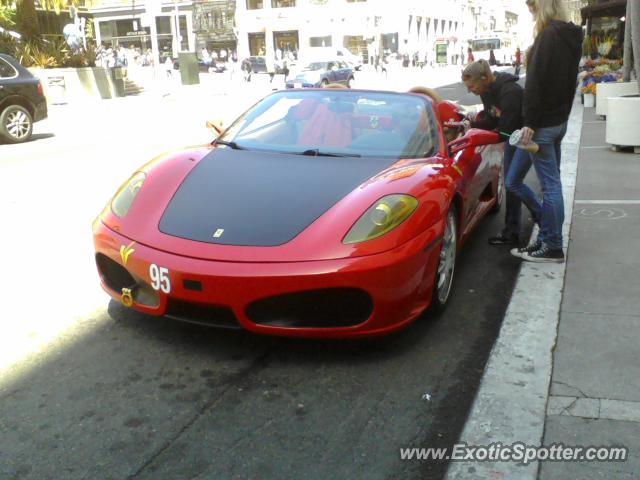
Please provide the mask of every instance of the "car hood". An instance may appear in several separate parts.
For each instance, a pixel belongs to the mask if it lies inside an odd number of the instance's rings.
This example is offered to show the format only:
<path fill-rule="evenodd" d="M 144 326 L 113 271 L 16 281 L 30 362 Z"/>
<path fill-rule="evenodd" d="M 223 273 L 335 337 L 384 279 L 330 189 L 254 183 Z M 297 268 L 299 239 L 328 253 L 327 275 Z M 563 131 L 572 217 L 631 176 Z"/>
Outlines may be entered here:
<path fill-rule="evenodd" d="M 395 159 L 327 157 L 255 152 L 220 148 L 212 151 L 197 164 L 180 185 L 165 210 L 159 224 L 159 230 L 168 235 L 204 243 L 240 246 L 278 246 L 290 241 L 338 202 L 367 180 L 394 163 Z"/>
<path fill-rule="evenodd" d="M 455 177 L 447 166 L 447 159 L 398 160 L 385 158 L 339 158 L 257 153 L 207 146 L 158 157 L 140 169 L 147 174 L 144 185 L 124 218 L 115 217 L 108 204 L 100 216 L 102 222 L 112 230 L 134 242 L 165 252 L 204 260 L 243 262 L 306 262 L 358 257 L 377 254 L 396 248 L 420 233 L 442 216 L 441 201 L 452 187 Z M 413 195 L 422 202 L 410 219 L 388 234 L 371 241 L 346 245 L 341 241 L 359 217 L 380 198 L 398 192 Z"/>

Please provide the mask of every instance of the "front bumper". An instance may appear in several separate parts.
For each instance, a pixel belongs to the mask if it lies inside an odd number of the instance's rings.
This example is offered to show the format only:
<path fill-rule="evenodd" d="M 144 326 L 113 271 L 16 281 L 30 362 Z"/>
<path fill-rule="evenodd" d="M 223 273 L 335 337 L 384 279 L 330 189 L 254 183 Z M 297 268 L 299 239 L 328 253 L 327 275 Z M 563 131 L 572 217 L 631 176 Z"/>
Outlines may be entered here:
<path fill-rule="evenodd" d="M 441 225 L 435 225 L 400 247 L 385 253 L 363 257 L 323 261 L 272 263 L 213 261 L 189 258 L 157 250 L 134 242 L 110 229 L 99 221 L 94 226 L 94 243 L 102 287 L 114 298 L 141 312 L 209 325 L 244 328 L 255 333 L 305 337 L 357 337 L 384 334 L 405 326 L 418 316 L 430 303 L 440 247 Z M 127 295 L 123 295 L 123 288 L 128 288 Z"/>

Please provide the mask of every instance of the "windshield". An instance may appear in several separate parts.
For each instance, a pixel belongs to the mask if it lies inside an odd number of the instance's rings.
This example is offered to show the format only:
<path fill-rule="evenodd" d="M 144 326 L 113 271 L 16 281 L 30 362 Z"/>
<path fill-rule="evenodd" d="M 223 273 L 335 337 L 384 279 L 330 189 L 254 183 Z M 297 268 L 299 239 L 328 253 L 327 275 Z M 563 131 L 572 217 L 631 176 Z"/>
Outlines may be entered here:
<path fill-rule="evenodd" d="M 219 139 L 232 148 L 267 152 L 355 157 L 422 158 L 433 156 L 439 149 L 438 132 L 431 105 L 428 100 L 414 95 L 368 92 L 334 89 L 280 92 L 268 96 L 248 111 L 232 124 Z"/>
<path fill-rule="evenodd" d="M 500 43 L 501 43 L 499 39 L 483 39 L 479 40 L 475 40 L 471 42 L 472 46 L 472 51 L 480 52 L 481 51 L 496 50 L 500 49 Z"/>
<path fill-rule="evenodd" d="M 304 69 L 313 71 L 326 70 L 327 68 L 327 62 L 314 62 L 307 64 Z"/>

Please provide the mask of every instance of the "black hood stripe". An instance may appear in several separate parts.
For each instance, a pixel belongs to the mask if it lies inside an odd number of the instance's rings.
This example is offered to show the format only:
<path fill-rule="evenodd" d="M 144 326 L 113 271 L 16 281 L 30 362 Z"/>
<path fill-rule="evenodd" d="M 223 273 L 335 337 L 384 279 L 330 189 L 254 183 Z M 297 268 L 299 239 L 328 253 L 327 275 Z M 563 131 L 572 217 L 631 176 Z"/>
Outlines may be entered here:
<path fill-rule="evenodd" d="M 398 159 L 380 158 L 351 158 L 308 156 L 268 153 L 221 148 L 214 150 L 202 159 L 181 184 L 162 216 L 159 227 L 161 232 L 174 236 L 207 243 L 244 246 L 277 246 L 290 241 L 334 205 L 368 179 L 395 163 Z"/>

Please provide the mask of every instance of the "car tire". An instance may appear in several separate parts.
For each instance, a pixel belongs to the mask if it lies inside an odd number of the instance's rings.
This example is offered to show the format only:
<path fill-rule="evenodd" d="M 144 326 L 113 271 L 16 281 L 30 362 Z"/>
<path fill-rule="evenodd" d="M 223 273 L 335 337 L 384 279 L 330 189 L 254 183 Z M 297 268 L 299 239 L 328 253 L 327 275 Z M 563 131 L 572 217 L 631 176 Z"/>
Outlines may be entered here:
<path fill-rule="evenodd" d="M 445 308 L 449 300 L 454 279 L 455 269 L 457 256 L 458 238 L 458 218 L 455 206 L 451 205 L 445 218 L 445 228 L 441 244 L 438 266 L 436 272 L 430 310 L 435 313 L 441 313 Z"/>
<path fill-rule="evenodd" d="M 24 142 L 30 139 L 33 131 L 33 119 L 29 111 L 19 105 L 10 105 L 3 110 L 0 116 L 0 134 L 7 142 L 16 144 Z"/>
<path fill-rule="evenodd" d="M 346 86 L 347 88 L 351 88 L 351 84 L 354 79 L 353 77 L 349 77 L 347 81 Z"/>
<path fill-rule="evenodd" d="M 488 212 L 492 214 L 497 214 L 500 210 L 506 194 L 505 180 L 504 175 L 504 168 L 501 162 L 496 195 L 496 200 L 494 204 Z"/>

